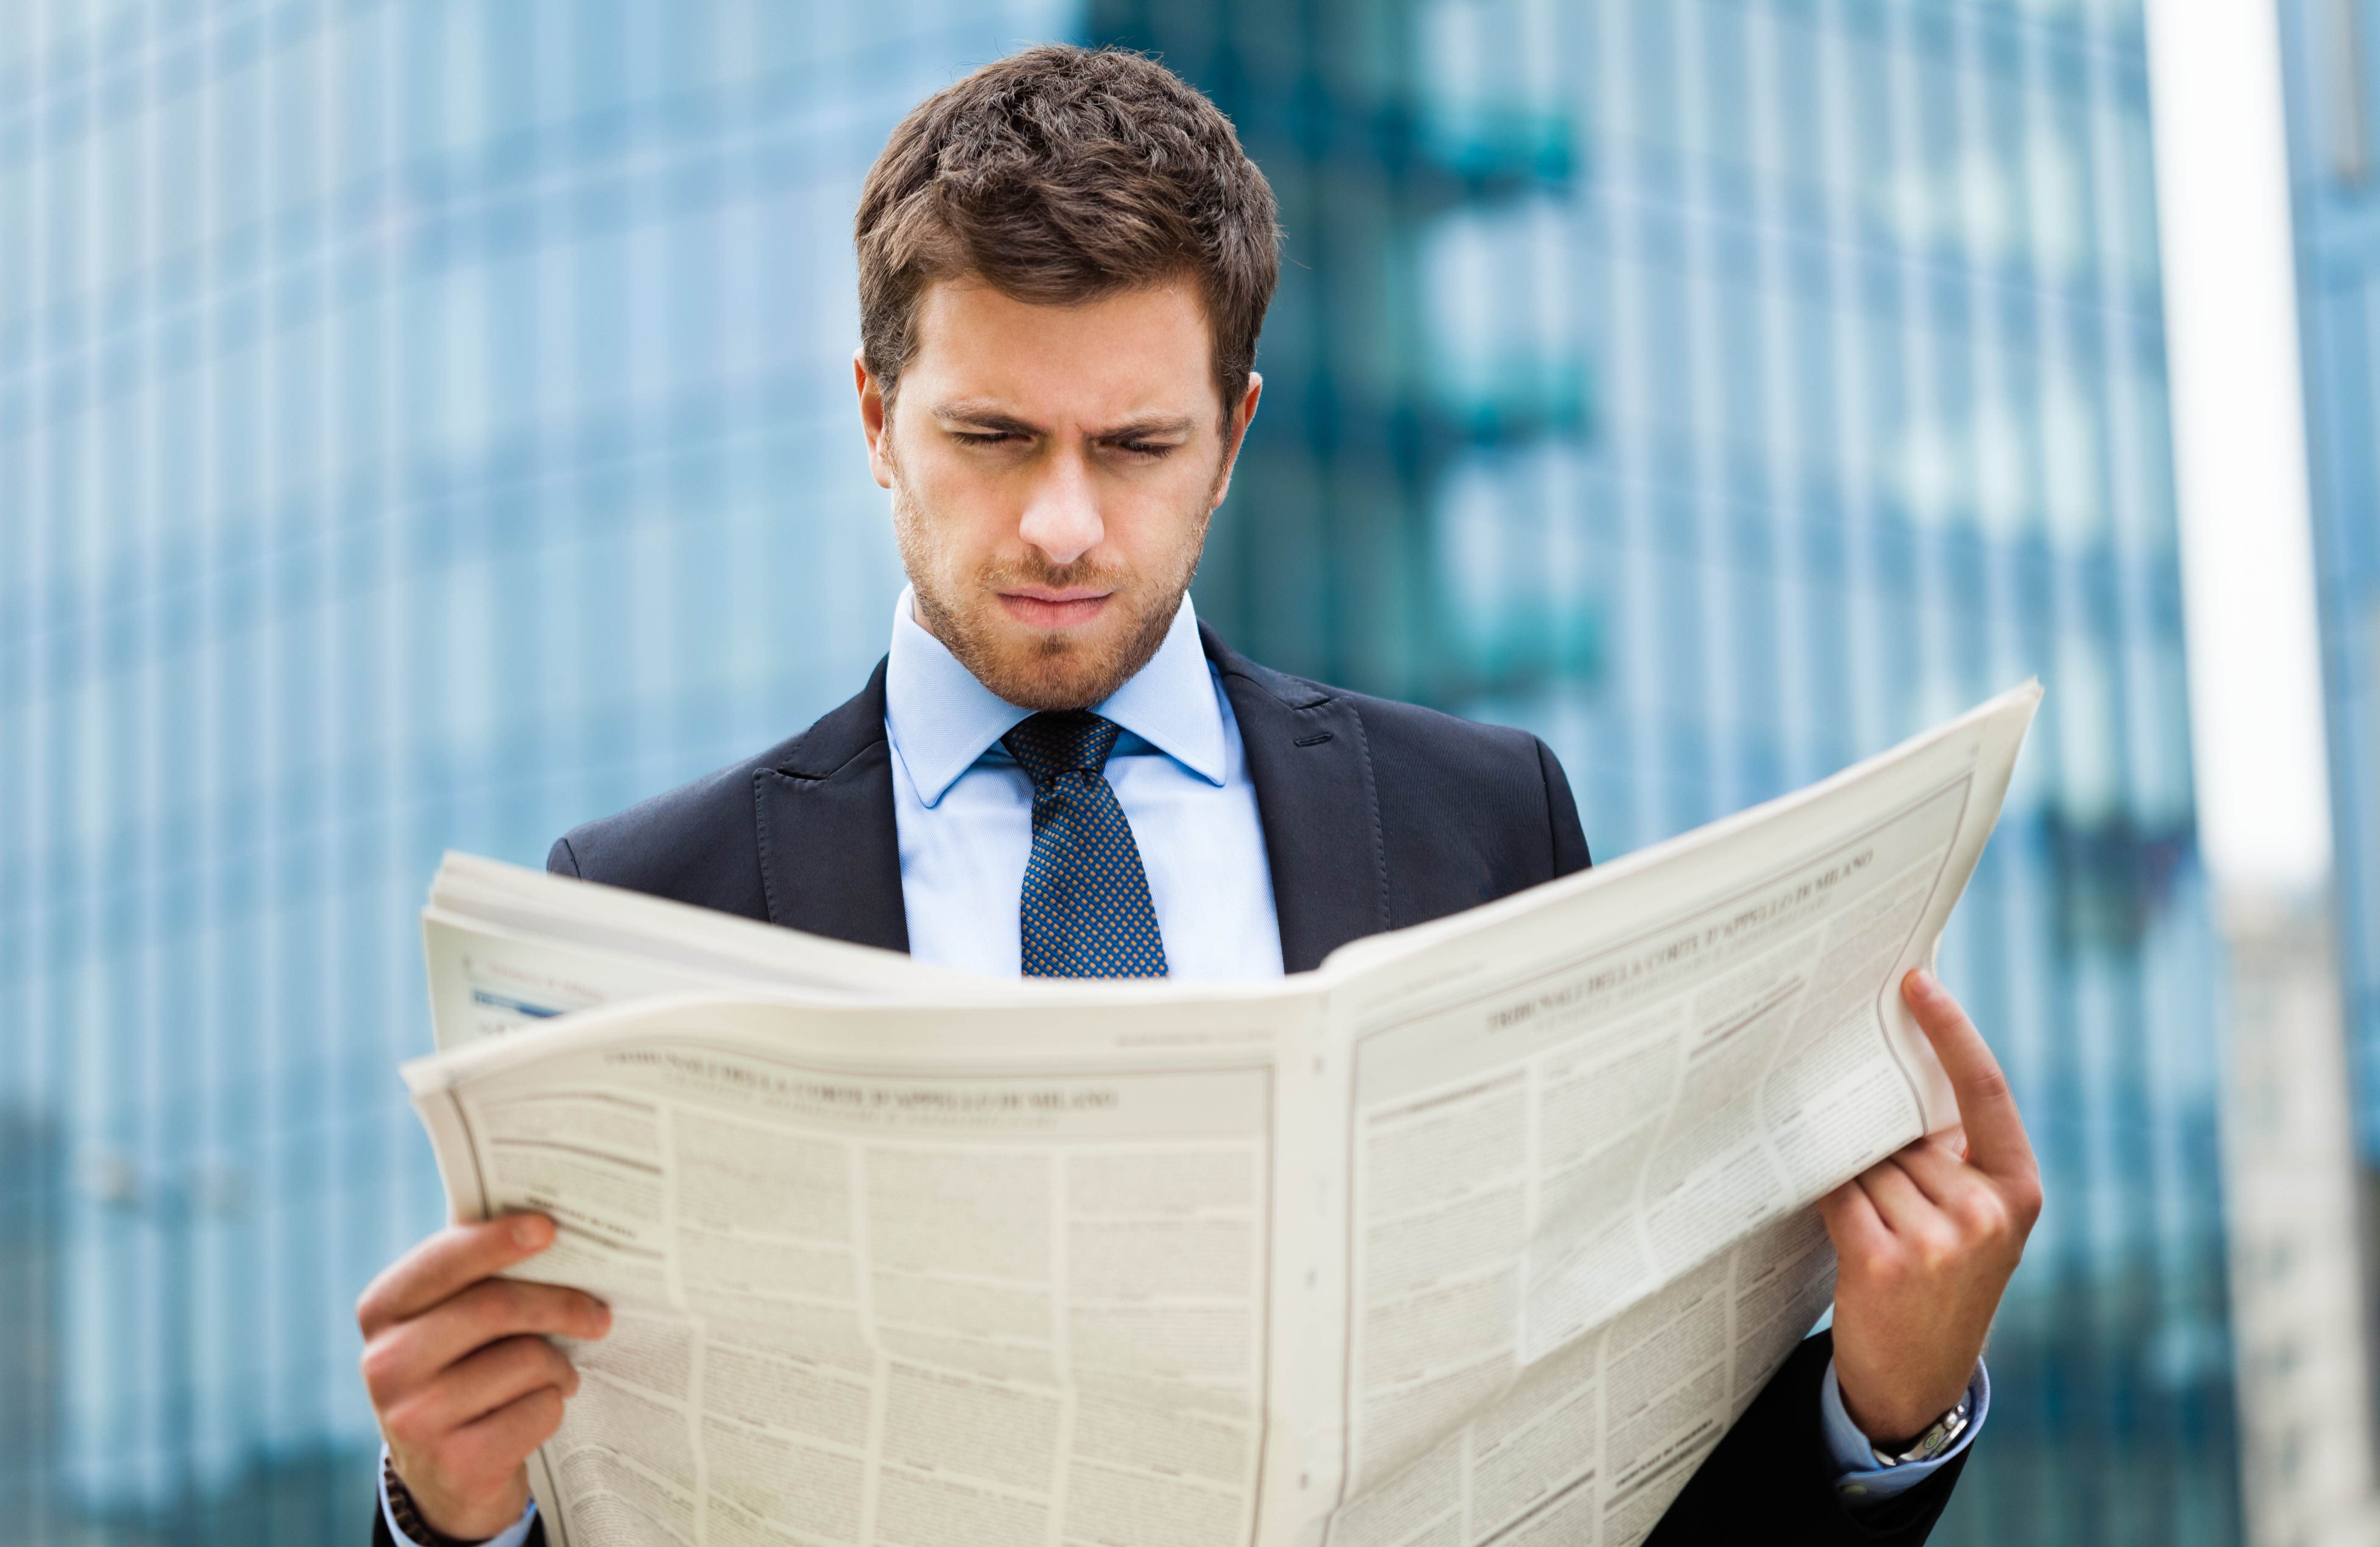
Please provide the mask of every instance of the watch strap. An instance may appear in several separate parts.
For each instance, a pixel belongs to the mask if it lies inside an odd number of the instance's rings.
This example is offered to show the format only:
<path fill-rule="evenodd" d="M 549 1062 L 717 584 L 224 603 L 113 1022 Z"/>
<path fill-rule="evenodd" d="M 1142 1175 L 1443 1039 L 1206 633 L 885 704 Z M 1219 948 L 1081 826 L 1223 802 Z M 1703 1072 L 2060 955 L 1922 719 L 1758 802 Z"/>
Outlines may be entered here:
<path fill-rule="evenodd" d="M 1955 1443 L 1971 1423 L 1973 1398 L 1972 1387 L 1952 1407 L 1913 1440 L 1890 1449 L 1874 1448 L 1871 1452 L 1879 1467 L 1888 1468 L 1931 1461 Z"/>

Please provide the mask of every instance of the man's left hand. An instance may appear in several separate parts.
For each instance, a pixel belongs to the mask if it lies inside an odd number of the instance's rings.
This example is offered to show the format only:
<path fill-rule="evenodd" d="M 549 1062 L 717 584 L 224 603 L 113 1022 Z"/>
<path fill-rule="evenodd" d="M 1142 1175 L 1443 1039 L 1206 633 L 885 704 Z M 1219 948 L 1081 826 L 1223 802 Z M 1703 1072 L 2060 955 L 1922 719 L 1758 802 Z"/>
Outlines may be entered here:
<path fill-rule="evenodd" d="M 1879 1448 L 1915 1438 L 1955 1405 L 1970 1382 L 1998 1302 L 2043 1204 L 2038 1168 L 2008 1082 L 1987 1045 L 1960 1006 L 1929 971 L 1908 973 L 1901 993 L 1949 1076 L 1961 1118 L 1960 1127 L 1920 1139 L 1825 1197 L 1818 1204 L 1840 1259 L 1833 1330 L 1834 1364 L 1847 1415 Z"/>

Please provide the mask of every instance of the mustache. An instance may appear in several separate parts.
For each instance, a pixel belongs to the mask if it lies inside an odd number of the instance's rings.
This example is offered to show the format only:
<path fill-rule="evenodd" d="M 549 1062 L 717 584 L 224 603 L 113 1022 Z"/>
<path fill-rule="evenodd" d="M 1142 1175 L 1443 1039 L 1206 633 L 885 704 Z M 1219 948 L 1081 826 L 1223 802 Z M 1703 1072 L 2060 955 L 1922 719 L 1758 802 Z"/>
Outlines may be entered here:
<path fill-rule="evenodd" d="M 1066 565 L 1053 566 L 1038 557 L 990 562 L 978 573 L 978 583 L 990 592 L 1028 584 L 1055 590 L 1102 587 L 1123 591 L 1138 579 L 1135 571 L 1123 563 L 1096 563 L 1087 556 Z"/>

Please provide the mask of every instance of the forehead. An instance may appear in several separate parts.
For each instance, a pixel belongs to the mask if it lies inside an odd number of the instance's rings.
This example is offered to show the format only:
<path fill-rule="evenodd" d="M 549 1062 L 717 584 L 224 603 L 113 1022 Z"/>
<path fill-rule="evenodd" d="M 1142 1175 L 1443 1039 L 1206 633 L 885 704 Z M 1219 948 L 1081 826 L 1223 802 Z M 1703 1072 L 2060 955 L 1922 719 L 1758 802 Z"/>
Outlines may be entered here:
<path fill-rule="evenodd" d="M 1186 278 L 1136 288 L 1074 305 L 1045 305 L 1018 300 L 977 279 L 934 281 L 918 301 L 915 355 L 905 370 L 905 392 L 928 387 L 931 397 L 990 398 L 1014 409 L 1099 417 L 1152 408 L 1188 412 L 1212 400 L 1212 347 L 1204 303 L 1196 283 Z"/>

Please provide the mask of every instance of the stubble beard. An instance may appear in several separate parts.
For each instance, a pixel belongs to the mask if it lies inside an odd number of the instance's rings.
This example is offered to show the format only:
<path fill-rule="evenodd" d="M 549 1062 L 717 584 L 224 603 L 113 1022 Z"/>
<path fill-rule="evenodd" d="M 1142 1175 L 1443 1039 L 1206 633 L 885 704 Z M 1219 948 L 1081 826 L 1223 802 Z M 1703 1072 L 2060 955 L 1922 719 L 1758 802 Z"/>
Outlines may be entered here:
<path fill-rule="evenodd" d="M 1106 700 L 1146 665 L 1162 645 L 1197 566 L 1211 513 L 1200 514 L 1165 574 L 1147 578 L 1128 566 L 1087 561 L 1054 567 L 1031 557 L 1020 562 L 992 562 L 967 575 L 952 574 L 940 563 L 930 524 L 897 486 L 892 503 L 896 539 L 915 594 L 916 618 L 989 690 L 1009 703 L 1038 712 L 1085 709 Z M 1028 628 L 1010 618 L 1001 607 L 999 593 L 1026 586 L 1110 591 L 1109 612 L 1123 608 L 1126 615 L 1120 628 L 1104 616 L 1095 637 L 1085 638 L 1086 631 Z"/>

